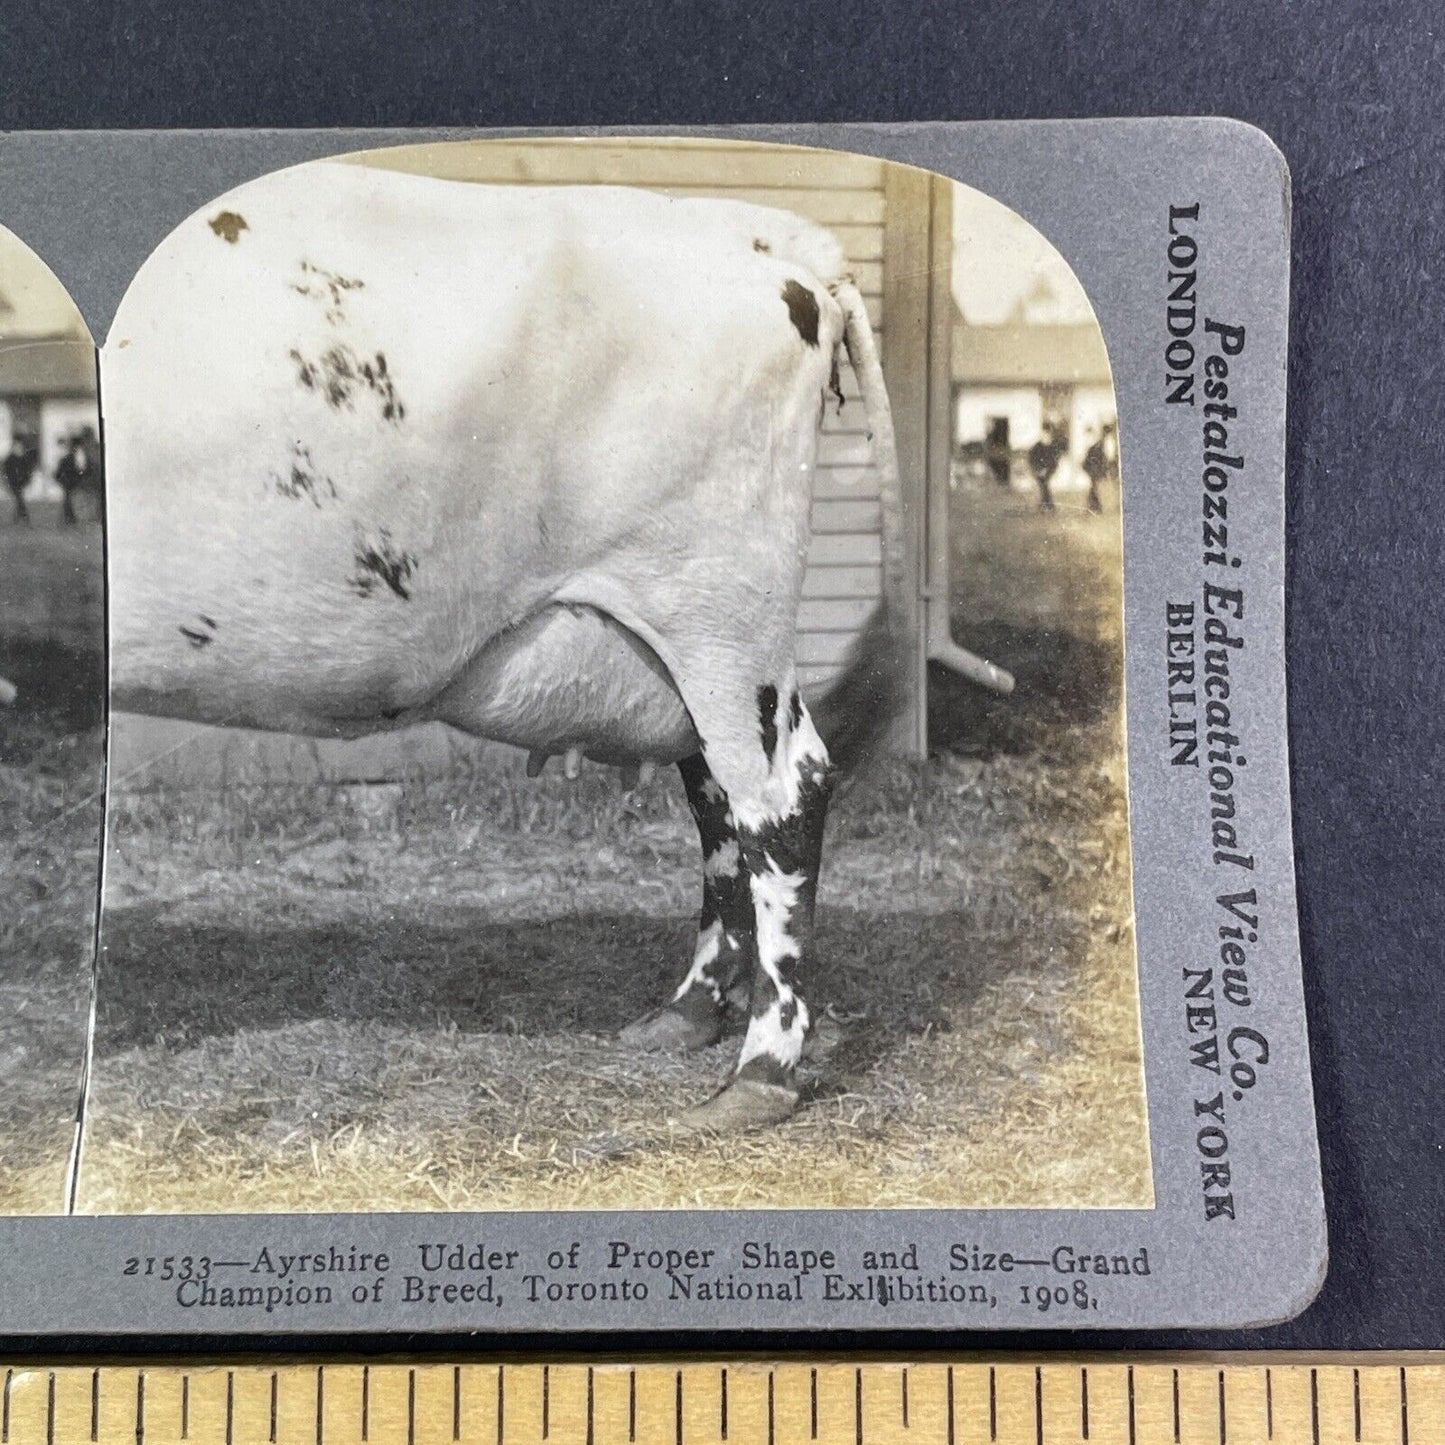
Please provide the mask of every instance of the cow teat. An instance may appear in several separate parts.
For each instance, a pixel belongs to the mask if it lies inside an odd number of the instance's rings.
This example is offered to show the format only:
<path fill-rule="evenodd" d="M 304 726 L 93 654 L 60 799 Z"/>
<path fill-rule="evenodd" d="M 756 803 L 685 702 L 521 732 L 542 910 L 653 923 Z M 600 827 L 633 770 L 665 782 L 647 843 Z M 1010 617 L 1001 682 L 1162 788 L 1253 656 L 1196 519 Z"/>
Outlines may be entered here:
<path fill-rule="evenodd" d="M 657 765 L 654 759 L 644 758 L 638 762 L 619 765 L 619 774 L 621 786 L 624 793 L 634 792 L 648 787 L 656 777 Z"/>

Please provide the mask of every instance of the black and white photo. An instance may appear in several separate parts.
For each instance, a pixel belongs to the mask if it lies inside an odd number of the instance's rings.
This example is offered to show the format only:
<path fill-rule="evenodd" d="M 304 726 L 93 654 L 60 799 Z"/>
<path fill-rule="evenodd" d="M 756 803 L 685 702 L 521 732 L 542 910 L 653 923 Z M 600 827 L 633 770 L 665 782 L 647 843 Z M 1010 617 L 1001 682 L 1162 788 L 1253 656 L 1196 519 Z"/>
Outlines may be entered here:
<path fill-rule="evenodd" d="M 1107 424 L 1108 360 L 1086 298 L 1044 238 L 985 196 L 858 158 L 722 146 L 478 145 L 323 162 L 264 178 L 196 213 L 146 263 L 120 309 L 103 360 L 112 506 L 112 678 L 120 764 L 113 796 L 96 1047 L 77 1202 L 83 1210 L 649 1206 L 1148 1203 L 1123 785 L 1118 499 L 1093 514 L 1073 490 L 1087 425 Z M 1015 385 L 1059 414 L 1058 503 L 971 477 L 952 367 L 972 323 L 954 293 L 1015 301 L 977 328 L 1026 354 L 1049 286 L 1069 308 L 1096 399 L 1085 420 L 1061 409 L 1075 388 L 1043 366 L 1019 368 Z M 971 592 L 988 659 L 953 638 L 951 602 Z M 370 739 L 350 761 L 265 736 Z M 210 724 L 193 742 L 128 714 Z M 672 185 L 573 184 L 568 173 L 647 177 Z M 1019 1141 L 1064 1132 L 1046 1160 Z M 913 251 L 922 274 L 889 278 Z M 925 323 L 908 327 L 911 284 Z"/>
<path fill-rule="evenodd" d="M 6 485 L 0 500 L 0 911 L 0 1214 L 64 1214 L 87 1046 L 87 1025 L 95 941 L 103 809 L 105 700 L 102 509 L 95 351 L 85 323 L 65 288 L 21 238 L 0 229 L 0 470 Z"/>

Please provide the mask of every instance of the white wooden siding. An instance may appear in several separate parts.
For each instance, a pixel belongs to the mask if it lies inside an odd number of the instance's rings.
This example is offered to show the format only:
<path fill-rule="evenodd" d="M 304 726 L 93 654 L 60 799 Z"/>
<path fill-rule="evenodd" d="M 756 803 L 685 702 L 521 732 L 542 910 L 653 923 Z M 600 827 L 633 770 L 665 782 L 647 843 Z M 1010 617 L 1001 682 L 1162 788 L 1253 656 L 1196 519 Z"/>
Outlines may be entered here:
<path fill-rule="evenodd" d="M 779 149 L 764 145 L 696 140 L 623 142 L 556 139 L 431 145 L 368 153 L 365 163 L 477 182 L 525 184 L 624 184 L 648 188 L 673 196 L 721 196 L 790 210 L 827 227 L 840 241 L 864 299 L 882 351 L 886 346 L 886 319 L 883 314 L 885 201 L 883 162 L 836 152 Z M 841 377 L 844 406 L 830 400 L 825 410 L 812 516 L 815 533 L 799 618 L 799 674 L 804 691 L 816 694 L 838 670 L 853 636 L 877 602 L 882 586 L 879 493 L 857 380 L 846 366 Z"/>

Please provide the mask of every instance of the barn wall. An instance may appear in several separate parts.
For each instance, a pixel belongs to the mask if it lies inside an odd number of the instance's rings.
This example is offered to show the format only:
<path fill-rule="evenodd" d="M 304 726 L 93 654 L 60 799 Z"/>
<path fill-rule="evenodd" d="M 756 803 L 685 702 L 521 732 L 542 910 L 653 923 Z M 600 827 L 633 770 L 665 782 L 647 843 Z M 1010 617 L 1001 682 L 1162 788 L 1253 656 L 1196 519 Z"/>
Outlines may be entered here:
<path fill-rule="evenodd" d="M 1040 439 L 1043 410 L 1042 396 L 1037 387 L 993 387 L 969 386 L 959 388 L 957 412 L 957 437 L 960 442 L 981 442 L 986 439 L 988 418 L 1002 416 L 1009 418 L 1011 446 L 1017 449 L 1031 446 Z"/>
<path fill-rule="evenodd" d="M 93 397 L 77 398 L 54 397 L 47 399 L 42 403 L 40 425 L 41 465 L 49 477 L 53 477 L 54 470 L 65 453 L 71 438 L 83 428 L 89 426 L 94 432 L 99 424 L 97 402 Z M 59 488 L 55 487 L 55 495 L 60 496 Z"/>
<path fill-rule="evenodd" d="M 1043 393 L 1038 385 L 1022 385 L 1011 387 L 959 387 L 956 405 L 956 438 L 959 443 L 984 441 L 989 417 L 1006 415 L 1010 420 L 1011 445 L 1016 449 L 1027 448 L 1039 440 L 1044 412 Z M 1070 425 L 1069 461 L 1080 463 L 1099 424 L 1117 419 L 1117 405 L 1112 387 L 1106 384 L 1082 384 L 1069 389 L 1068 418 Z"/>
<path fill-rule="evenodd" d="M 1076 387 L 1072 415 L 1071 456 L 1080 463 L 1091 442 L 1091 433 L 1096 433 L 1102 423 L 1117 421 L 1117 403 L 1112 384 L 1089 384 Z"/>
<path fill-rule="evenodd" d="M 71 437 L 83 426 L 98 427 L 97 405 L 93 398 L 56 396 L 40 398 L 0 399 L 0 459 L 8 454 L 13 445 L 15 431 L 23 428 L 37 433 L 40 445 L 39 467 L 26 495 L 29 501 L 58 501 L 63 493 L 53 479 L 54 470 L 64 453 Z"/>
<path fill-rule="evenodd" d="M 928 340 L 918 321 L 899 330 L 918 355 L 905 358 L 890 344 L 886 297 L 916 295 L 919 257 L 926 268 L 928 248 L 917 240 L 928 228 L 926 177 L 870 158 L 841 153 L 706 141 L 583 142 L 558 140 L 405 147 L 366 154 L 361 163 L 482 183 L 637 185 L 675 196 L 720 196 L 788 209 L 829 228 L 843 247 L 875 329 L 896 414 L 919 415 L 927 409 Z M 841 376 L 845 405 L 826 407 L 812 513 L 814 537 L 804 584 L 798 639 L 799 675 L 805 692 L 815 696 L 837 672 L 856 632 L 876 605 L 883 589 L 879 491 L 858 384 L 846 365 Z M 259 772 L 273 781 L 378 778 L 420 767 L 440 767 L 471 743 L 436 726 L 350 744 L 230 733 L 119 715 L 112 728 L 112 762 L 118 787 L 146 786 L 161 774 L 149 761 L 165 757 L 164 776 L 213 783 L 218 773 Z M 916 751 L 924 700 L 919 687 L 898 739 L 900 748 Z M 900 468 L 915 532 L 922 498 L 923 470 Z M 896 604 L 916 614 L 919 579 L 915 568 Z M 904 210 L 922 204 L 921 222 Z"/>

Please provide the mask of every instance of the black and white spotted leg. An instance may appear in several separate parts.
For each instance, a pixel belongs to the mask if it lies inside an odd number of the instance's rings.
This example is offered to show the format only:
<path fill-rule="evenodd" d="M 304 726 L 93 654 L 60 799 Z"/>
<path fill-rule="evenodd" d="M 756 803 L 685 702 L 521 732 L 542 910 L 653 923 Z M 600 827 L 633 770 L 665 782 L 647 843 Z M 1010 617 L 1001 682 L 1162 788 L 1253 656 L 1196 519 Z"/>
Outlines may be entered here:
<path fill-rule="evenodd" d="M 746 1009 L 755 956 L 753 944 L 753 903 L 738 838 L 731 821 L 728 798 L 699 753 L 677 764 L 702 846 L 703 903 L 691 966 L 670 1001 L 623 1029 L 621 1039 L 629 1045 L 643 1048 L 694 1049 L 709 1046 L 723 1035 L 732 1007 Z"/>
<path fill-rule="evenodd" d="M 833 778 L 827 751 L 796 693 L 767 685 L 758 690 L 758 745 L 766 766 L 766 784 L 749 797 L 731 791 L 732 814 L 755 921 L 754 936 L 756 952 L 749 1023 L 732 1081 L 712 1100 L 683 1116 L 683 1122 L 694 1127 L 738 1129 L 778 1122 L 792 1114 L 798 1099 L 795 1073 L 812 1020 L 801 990 L 812 953 L 813 921 L 824 827 Z"/>

